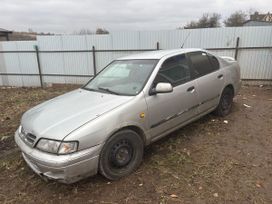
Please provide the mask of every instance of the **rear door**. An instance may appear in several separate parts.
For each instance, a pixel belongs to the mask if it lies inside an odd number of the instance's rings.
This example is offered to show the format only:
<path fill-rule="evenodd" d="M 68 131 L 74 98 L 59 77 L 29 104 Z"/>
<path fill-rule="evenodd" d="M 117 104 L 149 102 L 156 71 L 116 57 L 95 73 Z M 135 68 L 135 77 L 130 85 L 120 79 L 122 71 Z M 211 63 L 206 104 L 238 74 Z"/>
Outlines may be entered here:
<path fill-rule="evenodd" d="M 173 88 L 173 92 L 169 93 L 163 93 L 154 95 L 146 94 L 146 100 L 148 108 L 148 116 L 150 127 L 150 134 L 153 139 L 158 137 L 166 131 L 171 129 L 184 122 L 188 119 L 192 118 L 198 113 L 197 104 L 198 106 L 197 94 L 195 90 L 196 85 L 196 81 L 192 79 L 192 74 L 190 66 L 187 58 L 185 54 L 181 54 L 169 58 L 165 60 L 160 69 L 155 79 L 151 88 L 155 87 L 157 83 L 163 82 L 167 82 L 172 84 Z"/>
<path fill-rule="evenodd" d="M 196 88 L 198 93 L 199 101 L 199 113 L 203 113 L 210 110 L 215 108 L 218 104 L 220 99 L 220 95 L 224 85 L 224 71 L 220 67 L 219 63 L 216 57 L 212 55 L 205 52 L 198 51 L 196 52 L 188 53 L 189 58 L 192 65 L 194 78 L 196 79 Z"/>

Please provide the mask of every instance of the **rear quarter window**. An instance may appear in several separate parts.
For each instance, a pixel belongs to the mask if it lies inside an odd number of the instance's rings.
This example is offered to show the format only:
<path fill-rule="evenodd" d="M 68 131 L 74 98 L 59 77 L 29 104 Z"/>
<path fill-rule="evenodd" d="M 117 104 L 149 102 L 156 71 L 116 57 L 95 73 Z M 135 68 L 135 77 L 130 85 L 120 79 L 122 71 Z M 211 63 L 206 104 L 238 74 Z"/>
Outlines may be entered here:
<path fill-rule="evenodd" d="M 219 63 L 217 59 L 213 56 L 211 54 L 211 58 L 207 53 L 203 52 L 192 52 L 194 53 L 189 53 L 188 55 L 193 66 L 194 73 L 195 77 L 199 77 L 210 73 L 218 69 L 219 69 Z"/>
<path fill-rule="evenodd" d="M 221 67 L 220 66 L 218 59 L 214 56 L 210 54 L 207 54 L 208 57 L 211 63 L 215 70 L 217 70 Z"/>

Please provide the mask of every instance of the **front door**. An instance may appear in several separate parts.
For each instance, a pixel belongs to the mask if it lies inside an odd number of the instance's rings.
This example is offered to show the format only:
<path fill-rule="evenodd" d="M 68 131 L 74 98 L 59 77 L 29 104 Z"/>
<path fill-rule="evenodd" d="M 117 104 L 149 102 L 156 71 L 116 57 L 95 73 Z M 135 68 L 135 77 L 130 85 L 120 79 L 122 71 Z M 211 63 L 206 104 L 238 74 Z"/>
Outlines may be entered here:
<path fill-rule="evenodd" d="M 148 117 L 150 128 L 150 134 L 153 140 L 158 137 L 165 132 L 175 127 L 198 114 L 198 99 L 196 89 L 196 80 L 192 80 L 191 75 L 191 70 L 186 56 L 184 54 L 171 57 L 165 60 L 160 69 L 154 81 L 152 86 L 155 87 L 157 83 L 162 82 L 167 82 L 172 84 L 173 88 L 173 92 L 169 93 L 164 93 L 153 95 L 148 94 L 146 97 L 146 100 L 148 108 Z"/>

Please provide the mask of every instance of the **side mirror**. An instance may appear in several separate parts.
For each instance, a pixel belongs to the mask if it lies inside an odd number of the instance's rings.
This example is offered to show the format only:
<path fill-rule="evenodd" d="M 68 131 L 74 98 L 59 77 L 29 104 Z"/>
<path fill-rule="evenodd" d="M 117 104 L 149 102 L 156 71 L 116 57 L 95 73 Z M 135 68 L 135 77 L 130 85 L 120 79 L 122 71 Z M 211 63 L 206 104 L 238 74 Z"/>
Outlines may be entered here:
<path fill-rule="evenodd" d="M 154 95 L 158 93 L 169 93 L 173 91 L 173 86 L 169 83 L 165 83 L 161 82 L 157 84 L 156 87 L 151 90 L 151 95 Z"/>

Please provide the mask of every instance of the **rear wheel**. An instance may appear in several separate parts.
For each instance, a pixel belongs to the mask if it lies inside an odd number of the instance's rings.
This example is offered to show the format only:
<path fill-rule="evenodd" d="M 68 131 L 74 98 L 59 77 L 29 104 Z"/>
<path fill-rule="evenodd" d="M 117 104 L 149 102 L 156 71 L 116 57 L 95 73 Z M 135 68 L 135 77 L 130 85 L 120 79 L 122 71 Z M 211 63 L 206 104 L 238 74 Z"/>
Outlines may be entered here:
<path fill-rule="evenodd" d="M 219 104 L 215 111 L 215 114 L 222 117 L 228 115 L 230 113 L 233 101 L 234 94 L 232 89 L 228 87 L 226 87 L 223 91 L 221 96 Z"/>
<path fill-rule="evenodd" d="M 120 178 L 128 175 L 134 171 L 140 164 L 143 156 L 144 146 L 142 138 L 135 132 L 131 130 L 121 130 L 108 139 L 103 148 L 100 155 L 99 168 L 100 173 L 107 178 L 111 180 L 116 180 Z"/>

